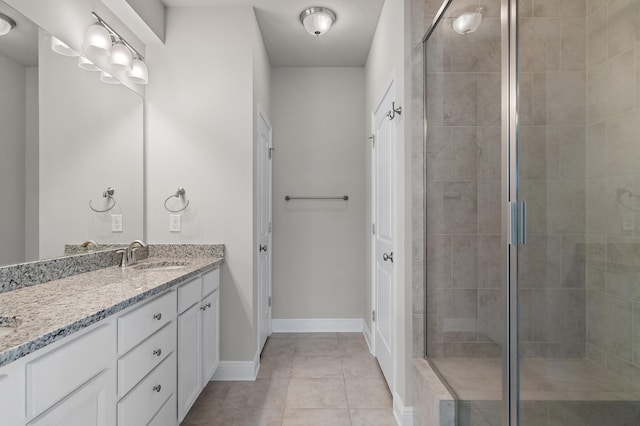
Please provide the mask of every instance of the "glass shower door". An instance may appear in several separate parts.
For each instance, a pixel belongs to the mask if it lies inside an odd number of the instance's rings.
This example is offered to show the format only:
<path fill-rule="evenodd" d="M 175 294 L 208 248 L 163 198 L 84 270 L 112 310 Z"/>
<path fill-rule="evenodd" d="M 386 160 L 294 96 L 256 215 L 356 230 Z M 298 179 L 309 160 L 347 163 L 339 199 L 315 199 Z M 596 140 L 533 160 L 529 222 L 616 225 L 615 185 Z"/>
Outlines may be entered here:
<path fill-rule="evenodd" d="M 639 50 L 640 0 L 552 2 L 510 1 L 517 6 L 517 83 L 519 88 L 517 123 L 517 178 L 514 183 L 518 201 L 526 202 L 526 244 L 517 247 L 517 286 L 511 286 L 517 294 L 519 425 L 582 425 L 615 426 L 640 424 L 640 258 L 640 133 Z"/>

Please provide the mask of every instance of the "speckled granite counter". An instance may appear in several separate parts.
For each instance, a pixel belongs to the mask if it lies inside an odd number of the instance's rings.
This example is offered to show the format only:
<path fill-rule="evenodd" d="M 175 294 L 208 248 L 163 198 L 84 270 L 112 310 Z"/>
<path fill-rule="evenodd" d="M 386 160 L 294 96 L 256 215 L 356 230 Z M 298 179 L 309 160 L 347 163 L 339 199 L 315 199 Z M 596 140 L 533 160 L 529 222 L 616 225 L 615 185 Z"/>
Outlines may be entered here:
<path fill-rule="evenodd" d="M 223 257 L 198 255 L 191 257 L 176 257 L 168 255 L 173 253 L 159 250 L 137 264 L 153 263 L 164 261 L 184 261 L 189 265 L 173 270 L 139 270 L 132 266 L 123 269 L 119 267 L 109 267 L 11 291 L 0 294 L 0 317 L 16 317 L 22 323 L 15 330 L 0 338 L 0 366 L 5 365 L 131 306 L 213 268 L 223 262 Z"/>

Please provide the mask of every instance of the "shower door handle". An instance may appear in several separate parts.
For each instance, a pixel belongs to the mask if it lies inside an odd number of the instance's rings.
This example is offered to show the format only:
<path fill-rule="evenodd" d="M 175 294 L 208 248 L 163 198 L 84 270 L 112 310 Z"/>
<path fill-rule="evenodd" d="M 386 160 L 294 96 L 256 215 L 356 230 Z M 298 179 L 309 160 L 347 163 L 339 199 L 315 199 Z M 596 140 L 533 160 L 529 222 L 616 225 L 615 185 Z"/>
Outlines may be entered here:
<path fill-rule="evenodd" d="M 509 202 L 509 244 L 513 246 L 518 245 L 526 245 L 526 221 L 527 217 L 526 212 L 526 202 Z"/>

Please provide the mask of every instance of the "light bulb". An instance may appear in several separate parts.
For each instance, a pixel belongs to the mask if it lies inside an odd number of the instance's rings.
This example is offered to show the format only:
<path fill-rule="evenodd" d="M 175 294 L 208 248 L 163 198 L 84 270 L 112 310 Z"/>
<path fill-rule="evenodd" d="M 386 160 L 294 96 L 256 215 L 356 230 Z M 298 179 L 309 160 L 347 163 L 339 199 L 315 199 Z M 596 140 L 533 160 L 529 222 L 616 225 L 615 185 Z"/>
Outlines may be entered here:
<path fill-rule="evenodd" d="M 131 52 L 125 45 L 121 43 L 114 44 L 111 49 L 111 55 L 109 61 L 112 67 L 117 70 L 123 70 L 128 71 L 132 69 L 132 57 Z"/>
<path fill-rule="evenodd" d="M 139 58 L 135 58 L 132 63 L 132 69 L 126 73 L 131 81 L 138 84 L 148 84 L 148 70 L 146 64 Z"/>
<path fill-rule="evenodd" d="M 94 24 L 88 28 L 85 38 L 85 49 L 87 52 L 102 56 L 108 56 L 110 55 L 112 43 L 110 34 L 106 28 L 99 24 Z"/>

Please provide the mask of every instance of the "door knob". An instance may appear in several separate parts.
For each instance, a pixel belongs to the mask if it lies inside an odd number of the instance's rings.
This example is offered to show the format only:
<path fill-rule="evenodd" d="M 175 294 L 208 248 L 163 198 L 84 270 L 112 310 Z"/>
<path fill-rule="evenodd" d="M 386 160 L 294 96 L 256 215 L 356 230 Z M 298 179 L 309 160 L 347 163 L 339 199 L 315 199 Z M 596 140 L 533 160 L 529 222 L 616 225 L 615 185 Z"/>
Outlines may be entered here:
<path fill-rule="evenodd" d="M 393 252 L 392 252 L 388 254 L 384 252 L 382 257 L 384 262 L 389 261 L 391 261 L 393 264 Z"/>
<path fill-rule="evenodd" d="M 267 252 L 267 245 L 260 245 L 259 247 L 259 251 L 262 252 L 262 251 Z"/>

